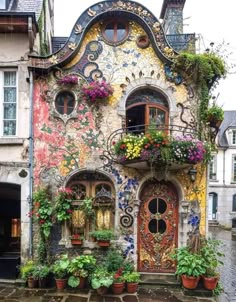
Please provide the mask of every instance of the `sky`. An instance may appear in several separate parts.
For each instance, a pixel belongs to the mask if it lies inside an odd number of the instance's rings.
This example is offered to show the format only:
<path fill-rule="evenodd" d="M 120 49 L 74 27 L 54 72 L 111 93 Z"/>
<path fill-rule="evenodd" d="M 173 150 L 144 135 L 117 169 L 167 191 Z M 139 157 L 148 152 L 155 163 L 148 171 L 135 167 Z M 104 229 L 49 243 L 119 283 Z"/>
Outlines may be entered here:
<path fill-rule="evenodd" d="M 235 32 L 236 22 L 235 14 L 236 6 L 236 0 L 226 0 L 222 1 L 218 0 L 186 0 L 184 11 L 184 33 L 195 33 L 199 38 L 197 42 L 197 48 L 201 53 L 207 48 L 211 49 L 210 42 L 214 43 L 213 49 L 223 43 L 221 50 L 221 55 L 227 56 L 227 61 L 228 65 L 236 65 L 236 36 Z M 54 0 L 55 9 L 54 28 L 54 36 L 69 36 L 73 27 L 80 15 L 92 5 L 100 1 L 88 0 L 66 0 L 66 2 L 61 0 Z M 220 81 L 220 83 L 217 88 L 213 93 L 217 100 L 217 103 L 222 106 L 224 110 L 236 110 L 236 97 L 234 92 L 234 88 L 236 85 L 236 67 L 231 67 L 226 79 Z M 135 0 L 145 6 L 159 19 L 161 9 L 163 0 Z"/>

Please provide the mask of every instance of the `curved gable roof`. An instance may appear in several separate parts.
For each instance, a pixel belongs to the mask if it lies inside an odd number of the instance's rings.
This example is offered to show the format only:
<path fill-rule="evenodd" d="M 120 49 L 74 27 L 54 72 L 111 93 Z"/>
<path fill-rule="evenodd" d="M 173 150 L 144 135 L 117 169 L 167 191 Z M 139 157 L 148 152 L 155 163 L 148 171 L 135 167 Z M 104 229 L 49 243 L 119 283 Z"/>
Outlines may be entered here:
<path fill-rule="evenodd" d="M 119 0 L 114 0 L 112 1 L 105 1 L 96 3 L 82 13 L 76 22 L 66 43 L 59 51 L 46 57 L 30 56 L 31 60 L 30 69 L 36 70 L 43 70 L 46 72 L 50 71 L 53 67 L 61 67 L 68 63 L 79 51 L 84 37 L 91 27 L 97 22 L 105 18 L 115 16 L 124 17 L 135 21 L 141 25 L 147 33 L 152 43 L 152 45 L 158 57 L 165 63 L 170 63 L 173 58 L 177 54 L 167 42 L 163 29 L 159 21 L 147 8 L 140 4 L 133 1 L 128 2 Z"/>

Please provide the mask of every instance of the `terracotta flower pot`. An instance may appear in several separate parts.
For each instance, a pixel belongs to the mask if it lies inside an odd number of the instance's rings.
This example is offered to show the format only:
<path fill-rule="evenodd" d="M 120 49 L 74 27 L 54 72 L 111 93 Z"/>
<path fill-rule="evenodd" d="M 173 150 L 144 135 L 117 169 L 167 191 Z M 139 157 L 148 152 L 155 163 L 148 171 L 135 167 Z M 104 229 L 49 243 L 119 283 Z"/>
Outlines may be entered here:
<path fill-rule="evenodd" d="M 62 290 L 65 289 L 67 283 L 67 279 L 55 279 L 56 283 L 56 286 L 58 290 Z"/>
<path fill-rule="evenodd" d="M 102 286 L 96 289 L 96 290 L 98 294 L 102 296 L 106 294 L 108 291 L 108 287 Z"/>
<path fill-rule="evenodd" d="M 203 282 L 204 287 L 209 290 L 214 290 L 216 288 L 219 278 L 218 276 L 212 277 L 210 277 L 202 276 Z"/>
<path fill-rule="evenodd" d="M 38 282 L 39 288 L 46 288 L 47 284 L 47 278 L 45 277 L 46 278 L 39 279 Z"/>
<path fill-rule="evenodd" d="M 117 295 L 122 294 L 124 290 L 125 284 L 126 283 L 122 282 L 120 283 L 113 283 L 112 286 L 112 292 Z"/>
<path fill-rule="evenodd" d="M 27 281 L 29 289 L 30 288 L 37 288 L 38 286 L 38 280 L 33 278 L 34 277 L 28 277 Z"/>
<path fill-rule="evenodd" d="M 80 277 L 80 282 L 78 286 L 79 289 L 84 289 L 85 287 L 86 282 L 86 278 L 82 277 Z"/>
<path fill-rule="evenodd" d="M 128 293 L 133 293 L 137 292 L 138 287 L 138 283 L 128 282 L 127 281 L 126 288 Z"/>
<path fill-rule="evenodd" d="M 83 244 L 83 240 L 79 239 L 71 239 L 71 244 L 74 245 L 82 245 Z"/>
<path fill-rule="evenodd" d="M 187 289 L 195 289 L 198 285 L 198 283 L 200 279 L 200 277 L 196 277 L 183 275 L 181 276 L 182 278 L 182 285 Z"/>
<path fill-rule="evenodd" d="M 110 241 L 102 240 L 97 240 L 98 245 L 101 247 L 109 247 L 110 245 Z"/>

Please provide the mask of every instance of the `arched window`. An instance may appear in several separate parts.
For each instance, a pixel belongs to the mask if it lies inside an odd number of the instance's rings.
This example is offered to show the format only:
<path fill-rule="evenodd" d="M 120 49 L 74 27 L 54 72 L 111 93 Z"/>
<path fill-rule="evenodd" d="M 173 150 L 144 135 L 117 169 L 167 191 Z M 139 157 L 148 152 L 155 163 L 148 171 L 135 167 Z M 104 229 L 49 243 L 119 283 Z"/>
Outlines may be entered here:
<path fill-rule="evenodd" d="M 128 23 L 122 20 L 113 20 L 106 22 L 102 30 L 102 33 L 105 40 L 110 44 L 117 44 L 123 42 L 128 35 L 129 30 Z"/>
<path fill-rule="evenodd" d="M 131 132 L 135 132 L 139 133 L 142 132 L 150 127 L 154 127 L 167 126 L 169 117 L 169 108 L 168 103 L 166 99 L 159 91 L 147 88 L 143 88 L 136 91 L 129 96 L 126 103 L 126 124 L 129 128 Z"/>
<path fill-rule="evenodd" d="M 67 186 L 71 188 L 76 194 L 77 200 L 73 201 L 73 208 L 71 224 L 71 234 L 78 234 L 83 235 L 86 240 L 91 240 L 89 233 L 94 230 L 109 229 L 114 229 L 114 215 L 115 205 L 113 195 L 114 197 L 114 188 L 112 183 L 107 176 L 99 173 L 89 172 L 84 172 L 75 175 L 72 177 Z"/>
<path fill-rule="evenodd" d="M 59 114 L 64 115 L 64 114 L 68 115 L 72 113 L 75 107 L 75 98 L 72 92 L 68 91 L 62 91 L 61 93 L 60 91 L 56 97 L 55 104 L 56 109 Z"/>

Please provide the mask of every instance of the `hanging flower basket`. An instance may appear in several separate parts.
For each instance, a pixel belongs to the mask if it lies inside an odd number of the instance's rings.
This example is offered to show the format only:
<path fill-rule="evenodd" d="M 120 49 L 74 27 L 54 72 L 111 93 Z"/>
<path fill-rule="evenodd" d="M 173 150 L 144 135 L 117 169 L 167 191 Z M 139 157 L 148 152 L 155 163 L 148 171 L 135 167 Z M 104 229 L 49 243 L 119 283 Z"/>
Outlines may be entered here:
<path fill-rule="evenodd" d="M 94 81 L 83 85 L 81 90 L 83 99 L 93 104 L 94 103 L 98 102 L 102 103 L 106 103 L 110 95 L 111 96 L 112 95 L 114 90 L 110 84 L 103 80 L 104 81 Z"/>

